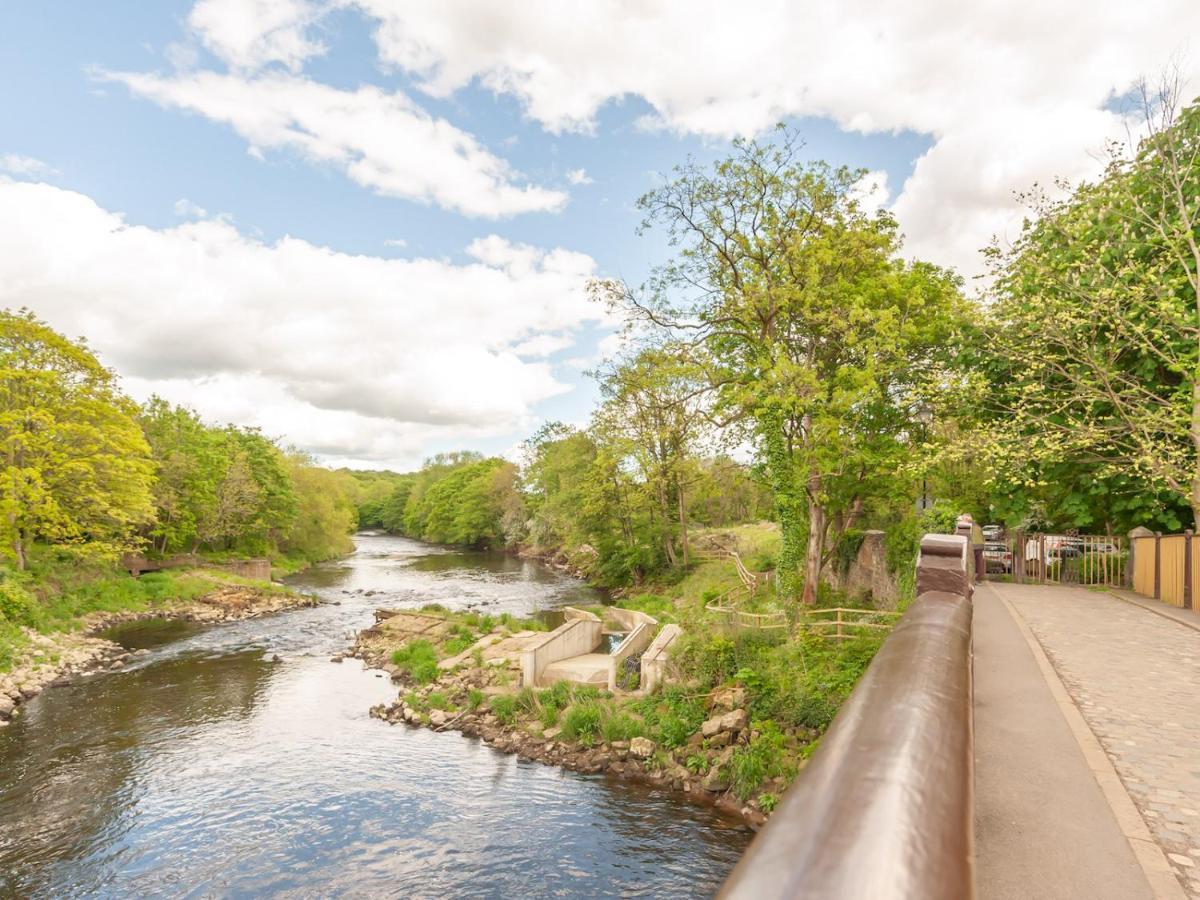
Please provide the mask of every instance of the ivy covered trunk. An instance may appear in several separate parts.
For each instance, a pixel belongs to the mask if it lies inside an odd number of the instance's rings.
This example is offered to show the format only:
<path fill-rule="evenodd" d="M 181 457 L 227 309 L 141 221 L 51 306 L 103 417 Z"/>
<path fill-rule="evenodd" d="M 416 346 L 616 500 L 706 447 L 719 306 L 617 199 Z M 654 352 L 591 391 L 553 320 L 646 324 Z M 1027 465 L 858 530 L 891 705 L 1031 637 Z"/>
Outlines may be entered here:
<path fill-rule="evenodd" d="M 801 594 L 800 564 L 803 557 L 803 545 L 805 531 L 802 513 L 802 499 L 796 485 L 791 457 L 788 450 L 781 412 L 772 410 L 760 415 L 760 426 L 764 443 L 768 473 L 774 495 L 777 515 L 781 531 L 781 547 L 777 567 L 779 595 L 793 599 Z"/>
<path fill-rule="evenodd" d="M 808 606 L 815 606 L 824 550 L 823 541 L 826 529 L 825 511 L 820 502 L 821 476 L 817 473 L 811 473 L 808 479 L 808 528 L 807 547 L 805 559 L 805 575 L 802 602 Z"/>

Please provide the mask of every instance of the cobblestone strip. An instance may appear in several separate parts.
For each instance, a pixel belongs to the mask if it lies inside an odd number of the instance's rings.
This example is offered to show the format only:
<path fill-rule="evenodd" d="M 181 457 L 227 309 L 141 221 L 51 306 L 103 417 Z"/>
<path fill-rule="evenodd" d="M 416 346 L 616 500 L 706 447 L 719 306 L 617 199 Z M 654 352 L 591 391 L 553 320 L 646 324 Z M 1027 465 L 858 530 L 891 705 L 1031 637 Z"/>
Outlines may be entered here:
<path fill-rule="evenodd" d="M 1078 708 L 1111 759 L 1125 786 L 1190 897 L 1200 899 L 1200 633 L 1099 592 L 1082 589 L 1011 585 L 1003 590 L 1038 639 Z"/>

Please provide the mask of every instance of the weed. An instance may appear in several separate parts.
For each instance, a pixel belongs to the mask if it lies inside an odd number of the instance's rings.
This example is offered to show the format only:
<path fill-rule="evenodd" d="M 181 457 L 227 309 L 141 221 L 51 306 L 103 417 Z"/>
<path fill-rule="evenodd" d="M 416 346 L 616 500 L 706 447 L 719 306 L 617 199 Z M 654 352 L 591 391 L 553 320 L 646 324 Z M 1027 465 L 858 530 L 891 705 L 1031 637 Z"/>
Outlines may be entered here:
<path fill-rule="evenodd" d="M 468 693 L 467 698 L 467 704 L 470 710 L 475 711 L 483 703 L 485 696 L 481 690 L 472 688 Z"/>
<path fill-rule="evenodd" d="M 539 718 L 541 723 L 544 728 L 548 729 L 553 727 L 557 724 L 559 716 L 559 709 L 553 705 L 543 705 L 540 709 Z"/>
<path fill-rule="evenodd" d="M 492 698 L 490 705 L 490 710 L 497 718 L 500 723 L 504 725 L 509 725 L 515 720 L 517 711 L 517 705 L 516 700 L 513 696 L 507 695 L 499 695 Z"/>
<path fill-rule="evenodd" d="M 392 657 L 392 662 L 401 670 L 407 673 L 414 682 L 420 684 L 426 684 L 435 680 L 438 674 L 437 655 L 431 643 L 423 639 L 418 639 L 395 651 Z"/>
<path fill-rule="evenodd" d="M 583 743 L 594 741 L 600 733 L 602 714 L 600 706 L 592 701 L 574 705 L 568 709 L 564 718 L 562 728 L 563 737 L 568 740 L 577 740 Z"/>
<path fill-rule="evenodd" d="M 778 799 L 777 795 L 768 792 L 759 795 L 757 802 L 761 810 L 768 814 L 774 811 L 778 803 Z"/>
<path fill-rule="evenodd" d="M 435 691 L 430 693 L 426 698 L 429 706 L 434 709 L 445 710 L 449 708 L 451 704 L 445 694 L 439 691 Z"/>
<path fill-rule="evenodd" d="M 624 712 L 618 711 L 611 711 L 601 722 L 601 732 L 605 741 L 611 743 L 615 741 L 628 741 L 635 737 L 641 736 L 646 732 L 643 723 Z"/>

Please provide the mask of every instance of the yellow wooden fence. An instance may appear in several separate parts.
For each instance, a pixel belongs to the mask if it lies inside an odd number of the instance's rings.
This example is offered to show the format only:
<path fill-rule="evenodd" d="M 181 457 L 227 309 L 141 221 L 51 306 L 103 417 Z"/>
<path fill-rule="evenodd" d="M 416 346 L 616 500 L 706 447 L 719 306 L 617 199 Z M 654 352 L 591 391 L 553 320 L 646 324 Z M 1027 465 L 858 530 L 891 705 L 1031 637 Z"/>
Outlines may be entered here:
<path fill-rule="evenodd" d="M 1188 532 L 1183 534 L 1136 537 L 1132 542 L 1134 556 L 1133 577 L 1133 588 L 1135 592 L 1180 608 L 1193 609 L 1200 586 L 1200 537 Z"/>

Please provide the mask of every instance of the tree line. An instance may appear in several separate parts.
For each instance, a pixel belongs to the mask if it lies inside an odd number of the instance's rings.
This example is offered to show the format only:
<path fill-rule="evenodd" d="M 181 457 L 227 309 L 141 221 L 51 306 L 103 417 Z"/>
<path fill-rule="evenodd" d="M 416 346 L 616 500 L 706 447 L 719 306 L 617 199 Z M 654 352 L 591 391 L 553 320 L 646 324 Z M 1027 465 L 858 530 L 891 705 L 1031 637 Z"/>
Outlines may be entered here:
<path fill-rule="evenodd" d="M 360 484 L 351 476 L 319 467 L 307 454 L 284 448 L 255 429 L 205 424 L 192 410 L 155 398 L 140 407 L 119 391 L 115 373 L 101 365 L 83 342 L 66 339 L 27 311 L 0 311 L 0 438 L 5 467 L 0 485 L 0 525 L 5 549 L 18 570 L 26 568 L 33 545 L 40 542 L 90 558 L 107 558 L 136 547 L 163 554 L 200 551 L 290 557 L 298 561 L 318 561 L 350 551 Z"/>

